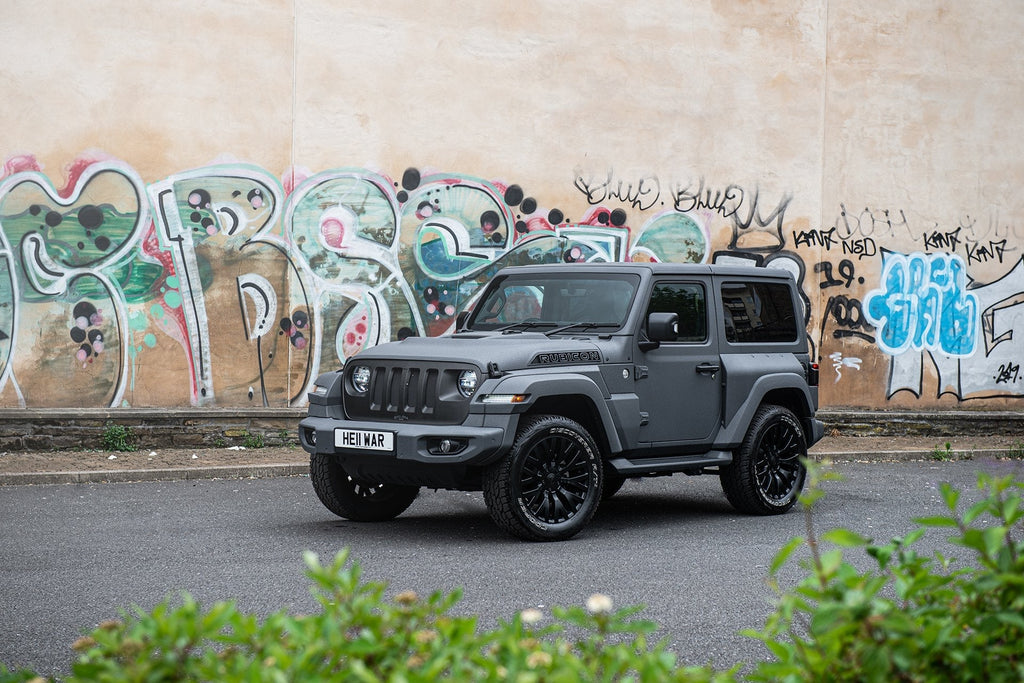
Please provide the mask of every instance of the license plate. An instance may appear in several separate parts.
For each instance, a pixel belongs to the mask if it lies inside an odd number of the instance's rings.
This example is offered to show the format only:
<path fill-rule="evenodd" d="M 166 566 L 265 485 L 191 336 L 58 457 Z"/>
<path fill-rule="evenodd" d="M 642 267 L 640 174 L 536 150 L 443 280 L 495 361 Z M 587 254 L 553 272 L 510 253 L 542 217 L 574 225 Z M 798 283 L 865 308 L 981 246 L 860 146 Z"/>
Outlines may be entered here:
<path fill-rule="evenodd" d="M 394 451 L 394 434 L 390 432 L 362 430 L 335 429 L 335 447 L 339 448 L 382 451 Z"/>

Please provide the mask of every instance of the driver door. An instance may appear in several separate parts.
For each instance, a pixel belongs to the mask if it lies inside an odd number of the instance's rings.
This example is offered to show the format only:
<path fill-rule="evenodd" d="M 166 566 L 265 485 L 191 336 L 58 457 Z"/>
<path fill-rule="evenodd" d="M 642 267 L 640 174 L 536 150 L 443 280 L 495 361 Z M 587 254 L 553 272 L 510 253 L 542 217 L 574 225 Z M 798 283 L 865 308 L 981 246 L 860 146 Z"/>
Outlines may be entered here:
<path fill-rule="evenodd" d="M 710 331 L 714 328 L 713 307 L 709 305 L 710 282 L 702 280 L 657 280 L 654 285 L 643 324 L 651 312 L 673 312 L 679 316 L 676 340 L 662 342 L 656 349 L 645 351 L 637 347 L 636 389 L 642 415 L 639 441 L 649 447 L 697 446 L 709 443 L 714 439 L 721 419 L 722 403 L 722 373 L 718 347 Z"/>

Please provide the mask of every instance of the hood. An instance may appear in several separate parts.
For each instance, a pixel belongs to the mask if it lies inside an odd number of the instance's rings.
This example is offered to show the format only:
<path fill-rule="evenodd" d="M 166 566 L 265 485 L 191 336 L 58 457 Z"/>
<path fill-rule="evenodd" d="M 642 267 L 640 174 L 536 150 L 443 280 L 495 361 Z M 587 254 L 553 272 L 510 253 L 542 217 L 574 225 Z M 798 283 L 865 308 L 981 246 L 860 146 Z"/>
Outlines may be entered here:
<path fill-rule="evenodd" d="M 348 364 L 357 359 L 377 360 L 392 359 L 406 362 L 411 358 L 427 361 L 450 362 L 467 362 L 476 364 L 482 371 L 486 371 L 490 363 L 496 363 L 499 369 L 506 371 L 522 369 L 531 365 L 538 366 L 564 365 L 600 362 L 603 357 L 600 347 L 591 340 L 568 337 L 558 337 L 550 338 L 535 331 L 511 334 L 473 333 L 436 337 L 411 337 L 401 341 L 387 343 L 370 348 L 349 359 Z"/>

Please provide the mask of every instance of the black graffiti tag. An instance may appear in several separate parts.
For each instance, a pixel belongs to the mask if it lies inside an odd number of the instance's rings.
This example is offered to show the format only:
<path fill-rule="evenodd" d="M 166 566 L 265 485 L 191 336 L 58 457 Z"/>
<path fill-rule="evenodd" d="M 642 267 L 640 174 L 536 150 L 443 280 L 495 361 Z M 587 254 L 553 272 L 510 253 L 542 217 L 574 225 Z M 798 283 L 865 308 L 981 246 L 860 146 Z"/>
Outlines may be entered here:
<path fill-rule="evenodd" d="M 1016 383 L 1020 376 L 1020 364 L 1009 362 L 1000 365 L 998 372 L 994 378 L 997 384 L 1008 383 Z"/>
<path fill-rule="evenodd" d="M 828 230 L 814 229 L 800 232 L 794 231 L 792 233 L 795 247 L 808 246 L 820 246 L 828 250 L 837 245 L 838 243 L 835 237 L 836 228 L 834 227 Z"/>
<path fill-rule="evenodd" d="M 609 171 L 604 178 L 585 178 L 578 173 L 574 181 L 574 186 L 585 195 L 590 206 L 606 201 L 618 200 L 628 204 L 634 209 L 645 210 L 649 209 L 657 203 L 661 195 L 660 180 L 655 176 L 644 176 L 634 182 L 615 178 L 613 172 Z"/>
<path fill-rule="evenodd" d="M 1006 250 L 1007 239 L 999 241 L 989 241 L 987 245 L 976 242 L 966 241 L 965 248 L 968 264 L 975 263 L 984 263 L 997 258 L 999 263 L 1003 263 L 1003 257 Z"/>
<path fill-rule="evenodd" d="M 930 233 L 924 233 L 923 238 L 926 251 L 932 249 L 950 252 L 953 252 L 960 243 L 960 236 L 961 228 L 957 228 L 956 230 L 944 232 L 935 230 Z"/>
<path fill-rule="evenodd" d="M 823 261 L 816 264 L 814 268 L 815 272 L 823 275 L 823 280 L 818 284 L 821 289 L 833 287 L 842 286 L 849 289 L 855 278 L 860 285 L 864 283 L 864 277 L 856 277 L 854 263 L 848 259 L 844 259 L 840 262 L 837 270 L 842 279 L 836 279 L 833 275 L 833 264 L 827 261 Z"/>
<path fill-rule="evenodd" d="M 862 304 L 858 299 L 847 297 L 843 295 L 837 295 L 829 298 L 822 320 L 822 333 L 827 322 L 831 318 L 840 329 L 833 330 L 832 335 L 835 339 L 850 337 L 855 337 L 871 343 L 875 343 L 875 338 L 871 333 L 874 329 L 872 325 L 865 320 L 863 313 Z"/>

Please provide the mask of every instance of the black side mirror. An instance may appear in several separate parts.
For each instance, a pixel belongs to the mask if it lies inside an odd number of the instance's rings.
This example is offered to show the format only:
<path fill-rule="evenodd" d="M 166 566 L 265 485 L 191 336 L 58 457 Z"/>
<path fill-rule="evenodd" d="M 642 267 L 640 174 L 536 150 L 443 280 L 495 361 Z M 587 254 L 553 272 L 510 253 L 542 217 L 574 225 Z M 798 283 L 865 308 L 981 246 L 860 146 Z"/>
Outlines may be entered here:
<path fill-rule="evenodd" d="M 674 341 L 678 338 L 678 313 L 655 312 L 648 315 L 647 326 L 647 334 L 649 341 L 643 343 L 641 347 L 644 351 L 652 350 L 658 347 L 661 342 Z"/>

